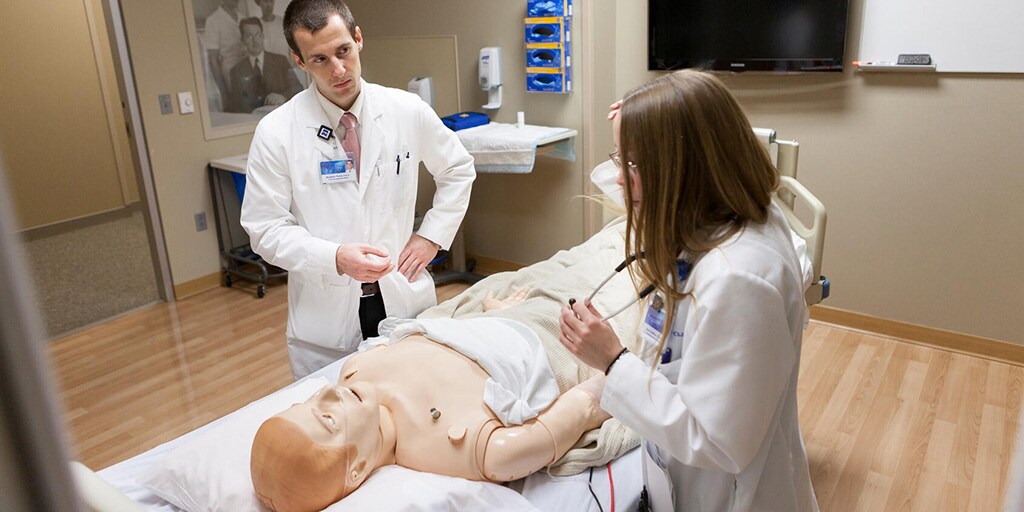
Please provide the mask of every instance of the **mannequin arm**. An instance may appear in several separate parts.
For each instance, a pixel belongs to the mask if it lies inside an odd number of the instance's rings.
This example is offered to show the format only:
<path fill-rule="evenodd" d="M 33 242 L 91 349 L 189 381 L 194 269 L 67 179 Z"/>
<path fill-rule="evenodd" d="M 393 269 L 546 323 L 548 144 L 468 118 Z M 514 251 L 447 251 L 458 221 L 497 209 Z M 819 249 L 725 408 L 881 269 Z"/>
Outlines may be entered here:
<path fill-rule="evenodd" d="M 484 477 L 491 481 L 502 482 L 519 479 L 535 472 L 557 460 L 569 450 L 584 433 L 600 426 L 610 416 L 600 409 L 599 402 L 604 376 L 581 383 L 560 396 L 556 401 L 536 418 L 518 426 L 498 428 L 492 431 L 477 458 L 477 463 Z"/>

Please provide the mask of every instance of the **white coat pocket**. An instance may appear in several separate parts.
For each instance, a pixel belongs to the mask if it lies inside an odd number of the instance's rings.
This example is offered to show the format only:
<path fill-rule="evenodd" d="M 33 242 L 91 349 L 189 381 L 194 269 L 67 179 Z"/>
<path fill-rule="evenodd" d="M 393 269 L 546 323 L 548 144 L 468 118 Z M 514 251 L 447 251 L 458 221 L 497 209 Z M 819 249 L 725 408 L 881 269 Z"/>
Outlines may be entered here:
<path fill-rule="evenodd" d="M 311 275 L 292 273 L 289 277 L 289 301 L 291 305 L 287 325 L 287 334 L 289 338 L 332 349 L 347 351 L 354 350 L 361 338 L 358 317 L 359 290 L 347 276 L 339 276 L 338 280 L 327 281 L 320 273 Z"/>
<path fill-rule="evenodd" d="M 415 174 L 419 170 L 411 165 L 410 160 L 404 158 L 383 162 L 379 167 L 380 175 L 375 178 L 375 192 L 378 198 L 378 212 L 385 213 L 400 211 L 406 207 L 415 207 L 411 203 L 415 202 L 415 193 L 409 194 L 411 184 L 415 179 Z"/>

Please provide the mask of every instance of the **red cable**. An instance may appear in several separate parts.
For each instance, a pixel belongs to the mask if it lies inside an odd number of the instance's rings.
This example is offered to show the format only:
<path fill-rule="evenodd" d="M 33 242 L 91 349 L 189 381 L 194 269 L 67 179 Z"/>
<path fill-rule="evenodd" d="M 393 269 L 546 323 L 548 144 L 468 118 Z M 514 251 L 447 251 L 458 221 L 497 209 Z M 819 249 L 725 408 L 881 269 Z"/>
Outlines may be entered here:
<path fill-rule="evenodd" d="M 609 479 L 610 497 L 610 512 L 615 512 L 615 501 L 614 484 L 612 476 L 611 465 L 611 461 L 607 465 L 607 470 Z"/>

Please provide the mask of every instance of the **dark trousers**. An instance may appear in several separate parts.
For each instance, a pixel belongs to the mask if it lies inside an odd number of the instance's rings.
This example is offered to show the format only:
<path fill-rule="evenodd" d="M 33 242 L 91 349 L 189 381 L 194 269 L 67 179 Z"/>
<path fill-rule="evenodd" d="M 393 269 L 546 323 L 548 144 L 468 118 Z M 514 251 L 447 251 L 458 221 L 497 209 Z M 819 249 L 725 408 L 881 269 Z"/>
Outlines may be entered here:
<path fill-rule="evenodd" d="M 363 293 L 360 299 L 359 312 L 360 325 L 363 339 L 378 336 L 378 323 L 386 317 L 386 313 L 383 299 L 378 286 L 376 282 L 362 284 Z"/>

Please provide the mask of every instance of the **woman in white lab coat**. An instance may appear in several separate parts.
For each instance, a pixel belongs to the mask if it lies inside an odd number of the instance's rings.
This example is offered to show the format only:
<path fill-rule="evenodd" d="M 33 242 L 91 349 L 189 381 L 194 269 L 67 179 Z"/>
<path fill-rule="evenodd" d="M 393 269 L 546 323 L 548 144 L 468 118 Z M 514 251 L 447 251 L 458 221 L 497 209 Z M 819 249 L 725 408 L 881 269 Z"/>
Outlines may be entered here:
<path fill-rule="evenodd" d="M 815 512 L 817 508 L 798 422 L 796 391 L 805 307 L 801 269 L 783 213 L 771 200 L 778 183 L 777 173 L 734 98 L 719 80 L 703 72 L 681 71 L 661 77 L 628 93 L 613 121 L 617 151 L 611 155 L 621 169 L 620 178 L 628 203 L 627 252 L 644 253 L 629 270 L 638 289 L 654 288 L 640 327 L 645 347 L 639 355 L 626 351 L 594 306 L 573 301 L 561 313 L 561 342 L 585 363 L 608 374 L 601 407 L 645 438 L 645 478 L 654 510 Z"/>

